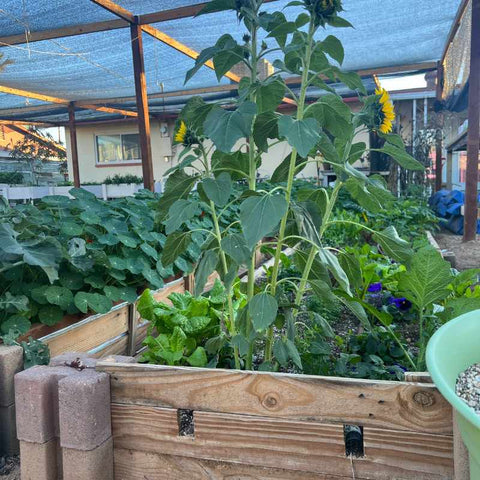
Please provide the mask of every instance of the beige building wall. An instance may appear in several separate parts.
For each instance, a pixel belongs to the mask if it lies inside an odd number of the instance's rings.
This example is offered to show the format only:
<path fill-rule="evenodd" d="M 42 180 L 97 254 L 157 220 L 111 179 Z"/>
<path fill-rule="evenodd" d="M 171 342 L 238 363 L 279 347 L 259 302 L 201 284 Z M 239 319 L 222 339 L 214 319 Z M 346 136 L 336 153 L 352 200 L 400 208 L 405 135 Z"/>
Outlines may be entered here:
<path fill-rule="evenodd" d="M 127 121 L 125 122 L 113 122 L 100 124 L 82 125 L 77 125 L 77 138 L 80 178 L 81 182 L 96 182 L 101 183 L 109 176 L 130 174 L 142 177 L 142 170 L 141 161 L 101 165 L 97 164 L 96 143 L 96 136 L 100 135 L 138 133 L 138 128 L 135 121 Z M 160 121 L 151 120 L 151 138 L 154 179 L 157 181 L 161 179 L 164 173 L 170 166 L 170 162 L 165 162 L 164 157 L 172 154 L 171 147 L 171 136 L 162 136 Z M 71 157 L 69 129 L 66 127 L 66 136 L 68 171 L 70 180 L 73 180 L 73 174 Z"/>
<path fill-rule="evenodd" d="M 96 144 L 96 136 L 100 135 L 138 133 L 138 128 L 135 122 L 124 122 L 84 125 L 77 125 L 77 137 L 80 177 L 81 183 L 90 182 L 96 182 L 101 183 L 109 176 L 130 174 L 142 177 L 142 170 L 141 161 L 99 165 L 97 161 Z M 178 163 L 177 158 L 182 149 L 179 145 L 172 148 L 173 122 L 167 124 L 151 120 L 151 134 L 152 156 L 155 182 L 161 180 L 167 170 Z M 264 156 L 259 172 L 263 178 L 270 176 L 278 165 L 290 152 L 290 148 L 287 143 L 283 142 L 272 147 L 268 154 Z M 69 131 L 66 127 L 66 136 L 68 171 L 70 180 L 73 180 L 73 172 L 71 159 Z M 299 176 L 305 178 L 316 177 L 317 173 L 316 163 L 308 164 Z M 161 131 L 161 125 L 167 125 L 168 133 L 164 136 Z M 170 161 L 165 161 L 165 156 L 169 156 Z"/>

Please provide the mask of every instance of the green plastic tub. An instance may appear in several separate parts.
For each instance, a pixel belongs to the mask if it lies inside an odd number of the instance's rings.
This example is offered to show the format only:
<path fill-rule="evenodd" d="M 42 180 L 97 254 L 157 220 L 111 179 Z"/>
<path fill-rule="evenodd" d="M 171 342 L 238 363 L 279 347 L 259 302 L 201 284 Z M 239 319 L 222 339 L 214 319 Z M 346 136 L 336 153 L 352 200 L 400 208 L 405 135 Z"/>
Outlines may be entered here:
<path fill-rule="evenodd" d="M 461 316 L 445 324 L 433 335 L 428 344 L 426 355 L 427 368 L 437 388 L 458 413 L 458 424 L 464 442 L 469 451 L 470 463 L 470 480 L 480 480 L 480 416 L 457 396 L 455 392 L 455 385 L 458 374 L 474 363 L 480 363 L 480 309 Z"/>

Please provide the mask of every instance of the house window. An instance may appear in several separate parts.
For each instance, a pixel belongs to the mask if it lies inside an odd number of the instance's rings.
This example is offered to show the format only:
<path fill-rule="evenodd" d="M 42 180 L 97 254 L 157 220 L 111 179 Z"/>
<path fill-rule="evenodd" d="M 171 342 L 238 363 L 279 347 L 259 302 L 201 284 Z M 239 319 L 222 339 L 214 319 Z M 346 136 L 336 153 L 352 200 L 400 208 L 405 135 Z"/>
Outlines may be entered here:
<path fill-rule="evenodd" d="M 141 157 L 140 153 L 139 134 L 136 133 L 132 134 L 102 135 L 96 136 L 97 163 L 100 164 L 130 162 L 140 162 Z"/>

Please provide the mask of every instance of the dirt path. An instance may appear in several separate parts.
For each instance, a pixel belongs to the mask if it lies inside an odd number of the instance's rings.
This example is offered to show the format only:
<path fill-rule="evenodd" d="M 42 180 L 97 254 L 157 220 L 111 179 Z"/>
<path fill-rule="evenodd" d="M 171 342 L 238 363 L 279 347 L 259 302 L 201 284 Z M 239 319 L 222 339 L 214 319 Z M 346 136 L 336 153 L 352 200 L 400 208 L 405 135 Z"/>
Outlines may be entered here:
<path fill-rule="evenodd" d="M 443 231 L 440 233 L 436 233 L 435 237 L 441 249 L 450 251 L 455 254 L 456 263 L 455 267 L 459 270 L 464 270 L 472 268 L 480 268 L 480 236 L 477 236 L 477 241 L 473 241 L 465 243 L 462 243 L 462 236 Z"/>

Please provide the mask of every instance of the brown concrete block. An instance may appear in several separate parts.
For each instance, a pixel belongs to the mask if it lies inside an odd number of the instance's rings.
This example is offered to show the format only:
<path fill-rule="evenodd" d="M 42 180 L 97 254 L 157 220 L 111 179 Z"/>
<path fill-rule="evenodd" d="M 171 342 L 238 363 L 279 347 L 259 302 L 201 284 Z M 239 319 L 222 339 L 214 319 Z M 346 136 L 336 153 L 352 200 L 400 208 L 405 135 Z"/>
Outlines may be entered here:
<path fill-rule="evenodd" d="M 62 367 L 36 366 L 15 375 L 15 392 L 17 420 L 17 439 L 31 442 L 44 443 L 57 436 L 59 431 L 58 422 L 58 381 L 63 378 L 69 376 L 79 375 L 81 373 L 72 368 Z"/>
<path fill-rule="evenodd" d="M 52 358 L 50 361 L 49 366 L 69 366 L 78 359 L 83 367 L 88 368 L 95 368 L 98 360 L 96 358 L 90 357 L 87 353 L 81 352 L 67 352 Z"/>
<path fill-rule="evenodd" d="M 61 464 L 61 456 L 58 455 L 59 450 L 58 439 L 53 439 L 45 443 L 40 443 L 20 441 L 21 475 L 22 480 L 57 480 L 61 474 L 62 469 Z"/>
<path fill-rule="evenodd" d="M 0 406 L 0 456 L 3 454 L 10 455 L 17 454 L 19 450 L 18 440 L 16 435 L 15 412 L 15 405 L 13 404 L 7 407 Z"/>
<path fill-rule="evenodd" d="M 92 450 L 86 451 L 67 448 L 63 448 L 63 474 L 65 480 L 113 480 L 114 476 L 113 469 L 113 440 L 110 436 L 104 443 Z"/>
<path fill-rule="evenodd" d="M 60 440 L 62 447 L 83 450 L 92 450 L 107 440 L 111 435 L 110 390 L 110 378 L 108 374 L 89 370 L 84 370 L 81 374 L 64 378 L 59 383 L 59 406 Z"/>
<path fill-rule="evenodd" d="M 0 345 L 0 406 L 9 406 L 14 403 L 15 399 L 14 390 L 14 375 L 22 370 L 23 370 L 23 349 L 19 346 L 6 346 Z"/>

